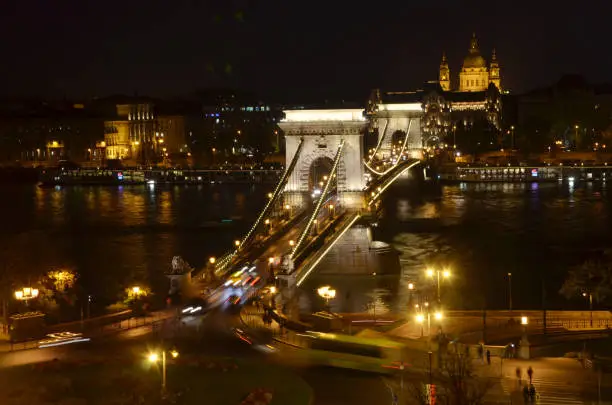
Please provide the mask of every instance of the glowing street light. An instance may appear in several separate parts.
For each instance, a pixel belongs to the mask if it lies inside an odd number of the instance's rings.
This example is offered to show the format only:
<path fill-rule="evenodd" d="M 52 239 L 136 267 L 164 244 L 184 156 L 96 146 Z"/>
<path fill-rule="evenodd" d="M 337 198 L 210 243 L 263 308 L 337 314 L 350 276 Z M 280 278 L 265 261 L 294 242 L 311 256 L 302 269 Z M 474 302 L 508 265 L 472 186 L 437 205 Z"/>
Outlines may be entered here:
<path fill-rule="evenodd" d="M 209 259 L 209 263 L 212 265 L 214 265 L 216 261 L 216 258 L 214 257 L 210 257 Z"/>
<path fill-rule="evenodd" d="M 436 280 L 437 288 L 437 294 L 438 302 L 442 301 L 441 300 L 441 283 L 440 276 L 442 275 L 443 279 L 447 279 L 451 277 L 451 273 L 450 271 L 446 269 L 442 271 L 438 270 L 428 269 L 426 271 L 426 275 L 430 278 L 434 279 L 434 275 L 437 275 L 437 282 Z"/>
<path fill-rule="evenodd" d="M 408 285 L 408 289 L 410 290 L 414 290 L 414 285 L 413 283 L 409 283 Z"/>
<path fill-rule="evenodd" d="M 38 297 L 39 293 L 39 289 L 29 287 L 25 287 L 20 290 L 15 291 L 14 294 L 16 299 L 18 300 L 25 301 L 27 306 L 29 300 Z"/>
<path fill-rule="evenodd" d="M 162 371 L 162 392 L 166 392 L 166 351 L 161 351 Z M 147 355 L 149 362 L 153 363 L 157 363 L 160 359 L 159 353 L 152 352 Z M 172 350 L 169 352 L 173 359 L 179 357 L 179 352 L 175 350 Z"/>
<path fill-rule="evenodd" d="M 323 286 L 317 289 L 317 291 L 318 295 L 325 299 L 327 308 L 328 308 L 328 312 L 332 313 L 331 312 L 330 304 L 329 303 L 331 299 L 335 298 L 336 294 L 336 290 L 332 288 L 329 286 Z"/>
<path fill-rule="evenodd" d="M 431 344 L 431 312 L 427 311 L 427 317 L 428 339 L 428 351 L 430 350 Z M 415 319 L 417 323 L 422 325 L 423 324 L 425 320 L 425 316 L 421 313 L 420 313 L 416 315 Z M 435 320 L 440 321 L 444 318 L 442 312 L 437 311 L 434 315 Z M 421 335 L 423 334 L 421 328 Z"/>
<path fill-rule="evenodd" d="M 524 316 L 522 316 L 521 319 L 521 325 L 528 325 L 528 317 Z"/>
<path fill-rule="evenodd" d="M 292 248 L 295 244 L 295 241 L 294 240 L 290 240 L 289 243 L 289 244 Z"/>
<path fill-rule="evenodd" d="M 235 246 L 238 247 L 240 246 L 240 240 L 235 240 L 234 243 Z"/>

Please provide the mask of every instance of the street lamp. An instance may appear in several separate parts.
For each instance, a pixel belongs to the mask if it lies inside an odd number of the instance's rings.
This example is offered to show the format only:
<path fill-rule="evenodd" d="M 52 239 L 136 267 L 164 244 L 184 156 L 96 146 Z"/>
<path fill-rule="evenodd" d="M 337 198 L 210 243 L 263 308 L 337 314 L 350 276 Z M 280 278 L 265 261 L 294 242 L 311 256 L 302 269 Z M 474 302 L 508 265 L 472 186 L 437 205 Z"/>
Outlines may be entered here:
<path fill-rule="evenodd" d="M 507 274 L 508 278 L 508 287 L 509 305 L 509 311 L 512 312 L 512 273 L 508 272 Z"/>
<path fill-rule="evenodd" d="M 29 300 L 38 297 L 39 293 L 39 289 L 29 287 L 25 287 L 20 290 L 15 291 L 14 294 L 16 299 L 18 300 L 25 301 L 27 306 Z"/>
<path fill-rule="evenodd" d="M 530 343 L 529 343 L 526 331 L 527 326 L 529 322 L 529 320 L 527 316 L 522 316 L 521 319 L 521 324 L 523 327 L 523 335 L 521 339 L 519 355 L 520 358 L 525 359 L 529 359 L 530 355 Z"/>
<path fill-rule="evenodd" d="M 428 339 L 428 350 L 430 350 L 431 344 L 431 312 L 427 311 L 427 317 Z M 425 320 L 425 316 L 422 314 L 417 314 L 415 320 L 416 318 L 416 322 L 422 325 L 423 324 Z M 439 312 L 434 313 L 434 316 L 435 320 L 440 321 L 444 318 L 442 312 L 437 311 Z"/>
<path fill-rule="evenodd" d="M 163 394 L 166 390 L 166 351 L 161 351 L 162 369 L 162 384 L 161 386 Z M 157 363 L 160 357 L 157 353 L 151 352 L 148 356 L 148 360 L 152 363 Z M 172 350 L 169 352 L 173 359 L 179 357 L 179 352 L 175 350 Z"/>
<path fill-rule="evenodd" d="M 292 248 L 295 244 L 295 241 L 294 240 L 290 240 L 289 243 L 289 244 Z"/>
<path fill-rule="evenodd" d="M 209 259 L 209 263 L 212 265 L 214 265 L 216 261 L 216 258 L 214 257 L 210 257 Z"/>
<path fill-rule="evenodd" d="M 590 326 L 592 329 L 593 325 L 593 300 L 592 293 L 590 292 L 583 292 L 582 295 L 584 297 L 588 297 L 589 302 L 590 316 Z"/>
<path fill-rule="evenodd" d="M 444 279 L 450 278 L 451 274 L 451 272 L 450 271 L 446 269 L 442 271 L 438 270 L 428 269 L 426 273 L 428 277 L 433 279 L 435 274 L 436 276 L 437 274 L 437 296 L 439 304 L 441 301 L 441 284 L 440 275 Z"/>
<path fill-rule="evenodd" d="M 427 314 L 428 336 L 428 341 L 427 348 L 428 346 L 429 366 L 429 378 L 431 384 L 432 372 L 432 361 L 431 340 L 431 314 L 428 310 Z M 417 314 L 416 319 L 417 323 L 423 325 L 425 317 L 421 314 Z M 436 320 L 441 321 L 443 318 L 443 314 L 440 312 L 435 312 L 434 316 Z"/>
<path fill-rule="evenodd" d="M 234 245 L 238 248 L 240 245 L 240 240 L 235 240 L 234 243 Z"/>
<path fill-rule="evenodd" d="M 332 219 L 334 216 L 335 211 L 334 210 L 335 208 L 333 204 L 329 204 L 328 209 L 329 207 L 329 214 Z"/>
<path fill-rule="evenodd" d="M 326 304 L 328 308 L 328 312 L 332 313 L 331 312 L 331 309 L 329 303 L 331 299 L 335 298 L 336 294 L 336 290 L 331 288 L 330 286 L 324 286 L 317 289 L 317 293 L 323 298 L 326 300 Z"/>

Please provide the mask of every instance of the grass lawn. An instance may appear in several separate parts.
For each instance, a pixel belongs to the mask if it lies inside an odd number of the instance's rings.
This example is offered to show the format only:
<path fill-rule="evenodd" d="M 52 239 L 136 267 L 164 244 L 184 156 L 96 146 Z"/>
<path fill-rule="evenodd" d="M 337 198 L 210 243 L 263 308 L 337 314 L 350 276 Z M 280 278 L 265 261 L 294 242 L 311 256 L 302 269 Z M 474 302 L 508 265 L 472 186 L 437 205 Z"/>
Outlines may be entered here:
<path fill-rule="evenodd" d="M 78 364 L 60 361 L 33 366 L 23 366 L 0 371 L 0 403 L 8 405 L 35 404 L 39 405 L 54 404 L 58 405 L 155 404 L 167 403 L 160 400 L 161 366 L 148 364 L 144 361 L 134 364 L 110 360 L 103 362 Z M 167 387 L 169 396 L 176 398 L 176 404 L 237 405 L 254 389 L 262 388 L 273 392 L 272 405 L 309 405 L 312 394 L 311 389 L 302 379 L 285 369 L 268 364 L 243 360 L 221 359 L 192 360 L 181 359 L 175 363 L 167 362 Z"/>

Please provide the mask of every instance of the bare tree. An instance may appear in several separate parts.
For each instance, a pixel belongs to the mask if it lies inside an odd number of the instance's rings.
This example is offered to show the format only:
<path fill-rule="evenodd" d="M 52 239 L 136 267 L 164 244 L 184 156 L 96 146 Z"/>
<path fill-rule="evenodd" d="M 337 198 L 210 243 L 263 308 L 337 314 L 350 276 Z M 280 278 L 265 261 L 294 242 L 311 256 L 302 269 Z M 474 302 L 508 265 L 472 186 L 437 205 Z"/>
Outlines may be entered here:
<path fill-rule="evenodd" d="M 473 373 L 471 365 L 471 360 L 464 358 L 464 356 L 452 353 L 448 355 L 444 360 L 440 369 L 431 376 L 431 391 L 428 392 L 427 387 L 423 383 L 413 384 L 409 385 L 409 394 L 414 403 L 421 405 L 429 405 L 431 402 L 430 398 L 432 390 L 434 392 L 436 404 L 445 405 L 479 405 L 484 404 L 484 398 L 492 385 L 492 381 L 479 377 Z"/>

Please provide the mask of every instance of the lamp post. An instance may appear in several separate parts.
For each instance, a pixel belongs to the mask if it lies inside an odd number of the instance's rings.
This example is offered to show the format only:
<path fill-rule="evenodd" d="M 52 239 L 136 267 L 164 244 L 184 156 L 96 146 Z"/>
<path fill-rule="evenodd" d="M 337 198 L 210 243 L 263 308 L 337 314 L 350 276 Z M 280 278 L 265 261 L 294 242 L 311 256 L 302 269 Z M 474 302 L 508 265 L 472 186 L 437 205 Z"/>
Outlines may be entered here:
<path fill-rule="evenodd" d="M 428 350 L 432 349 L 431 348 L 431 313 L 428 309 L 427 313 L 427 317 L 428 339 Z M 425 317 L 423 314 L 417 314 L 416 319 L 417 323 L 422 324 L 424 323 Z M 444 318 L 442 312 L 438 311 L 434 315 L 435 320 L 440 321 Z"/>
<path fill-rule="evenodd" d="M 507 274 L 508 278 L 508 287 L 509 305 L 509 311 L 512 312 L 512 273 L 508 272 Z"/>
<path fill-rule="evenodd" d="M 266 231 L 266 235 L 267 233 L 269 236 L 271 229 L 271 222 L 269 218 L 265 219 L 264 222 Z"/>
<path fill-rule="evenodd" d="M 331 288 L 330 286 L 324 286 L 317 289 L 317 292 L 321 297 L 325 299 L 327 308 L 329 313 L 331 313 L 331 309 L 329 303 L 331 299 L 335 298 L 336 294 L 336 290 Z"/>
<path fill-rule="evenodd" d="M 427 348 L 428 346 L 429 368 L 429 373 L 430 385 L 432 378 L 432 357 L 433 353 L 431 349 L 431 314 L 428 310 L 427 314 L 428 336 L 428 341 Z M 442 312 L 435 312 L 434 316 L 436 320 L 440 321 L 444 318 Z M 419 324 L 423 324 L 425 317 L 421 314 L 417 314 L 416 320 Z"/>
<path fill-rule="evenodd" d="M 582 293 L 583 297 L 588 297 L 590 314 L 590 326 L 592 329 L 593 325 L 593 300 L 592 293 L 590 292 L 584 292 Z"/>
<path fill-rule="evenodd" d="M 275 281 L 274 269 L 273 268 L 275 260 L 276 260 L 275 257 L 269 257 L 268 260 L 268 274 L 269 280 Z"/>
<path fill-rule="evenodd" d="M 521 340 L 521 344 L 520 348 L 519 357 L 523 359 L 529 359 L 530 357 L 530 344 L 527 337 L 526 328 L 529 322 L 528 317 L 522 315 L 521 320 L 521 324 L 523 328 L 523 335 Z"/>
<path fill-rule="evenodd" d="M 162 371 L 162 382 L 161 384 L 162 394 L 164 394 L 166 390 L 167 373 L 166 372 L 166 351 L 161 351 Z M 148 355 L 148 360 L 152 363 L 157 363 L 161 357 L 157 353 L 153 352 Z M 173 350 L 169 352 L 172 358 L 177 358 L 179 354 L 177 350 Z"/>
<path fill-rule="evenodd" d="M 14 294 L 16 299 L 21 301 L 25 301 L 27 307 L 29 300 L 38 297 L 39 293 L 39 289 L 29 287 L 25 287 L 20 290 L 15 291 Z"/>
<path fill-rule="evenodd" d="M 335 208 L 333 204 L 329 204 L 328 208 L 329 210 L 329 214 L 330 218 L 333 218 L 335 214 Z"/>
<path fill-rule="evenodd" d="M 441 274 L 444 280 L 451 276 L 451 272 L 447 269 L 443 270 L 438 270 L 428 269 L 426 273 L 428 277 L 433 279 L 435 275 L 436 277 L 437 275 L 437 282 L 436 280 L 437 288 L 437 295 L 438 303 L 442 302 L 441 301 Z"/>

